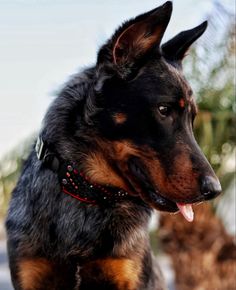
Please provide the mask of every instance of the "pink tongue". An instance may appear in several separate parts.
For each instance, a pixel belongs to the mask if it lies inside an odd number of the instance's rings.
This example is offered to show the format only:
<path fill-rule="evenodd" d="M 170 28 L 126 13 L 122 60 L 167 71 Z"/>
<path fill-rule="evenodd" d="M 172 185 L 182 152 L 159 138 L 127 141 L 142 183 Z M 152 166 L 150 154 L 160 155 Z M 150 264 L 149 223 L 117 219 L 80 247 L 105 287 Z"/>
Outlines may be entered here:
<path fill-rule="evenodd" d="M 188 222 L 192 222 L 194 218 L 194 213 L 192 207 L 192 205 L 190 204 L 183 204 L 177 203 L 177 207 L 178 207 L 181 213 Z"/>

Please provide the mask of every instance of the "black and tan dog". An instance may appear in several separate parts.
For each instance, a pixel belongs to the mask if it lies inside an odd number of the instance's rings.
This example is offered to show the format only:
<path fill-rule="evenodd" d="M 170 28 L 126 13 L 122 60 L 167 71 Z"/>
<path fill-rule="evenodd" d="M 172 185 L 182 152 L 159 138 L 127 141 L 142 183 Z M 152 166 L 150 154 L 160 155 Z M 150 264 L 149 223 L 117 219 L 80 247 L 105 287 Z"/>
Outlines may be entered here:
<path fill-rule="evenodd" d="M 73 77 L 57 97 L 47 112 L 38 141 L 24 166 L 23 172 L 13 193 L 6 224 L 8 236 L 9 261 L 14 289 L 32 290 L 111 289 L 123 290 L 164 289 L 150 249 L 147 226 L 152 209 L 173 212 L 180 211 L 188 221 L 193 221 L 192 204 L 215 197 L 221 190 L 219 182 L 212 169 L 196 143 L 193 135 L 192 124 L 197 112 L 192 91 L 182 72 L 181 62 L 189 47 L 206 29 L 206 22 L 195 28 L 181 33 L 163 45 L 160 44 L 171 15 L 172 3 L 167 1 L 164 5 L 127 22 L 118 29 L 113 36 L 99 51 L 96 65 Z"/>

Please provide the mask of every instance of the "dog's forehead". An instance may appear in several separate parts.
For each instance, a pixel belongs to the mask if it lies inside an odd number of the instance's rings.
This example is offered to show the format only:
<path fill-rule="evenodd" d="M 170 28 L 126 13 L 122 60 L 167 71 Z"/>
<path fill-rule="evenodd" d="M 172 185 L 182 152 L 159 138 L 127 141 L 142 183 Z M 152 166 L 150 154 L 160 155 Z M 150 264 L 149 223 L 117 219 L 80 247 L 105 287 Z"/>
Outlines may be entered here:
<path fill-rule="evenodd" d="M 173 101 L 180 102 L 180 106 L 185 106 L 194 103 L 192 90 L 189 84 L 185 78 L 181 70 L 177 68 L 171 64 L 164 61 L 152 61 L 145 66 L 141 69 L 139 74 L 133 82 L 132 87 L 133 93 L 143 97 L 154 103 L 161 101 L 161 102 L 165 102 L 165 96 L 167 103 L 169 100 Z"/>
<path fill-rule="evenodd" d="M 182 70 L 179 69 L 172 65 L 168 63 L 166 63 L 167 71 L 166 69 L 164 74 L 166 74 L 164 77 L 170 81 L 176 89 L 180 91 L 178 92 L 181 92 L 179 96 L 178 94 L 178 100 L 181 107 L 188 106 L 195 106 L 195 102 L 193 98 L 193 92 L 190 85 L 189 84 L 183 74 Z"/>

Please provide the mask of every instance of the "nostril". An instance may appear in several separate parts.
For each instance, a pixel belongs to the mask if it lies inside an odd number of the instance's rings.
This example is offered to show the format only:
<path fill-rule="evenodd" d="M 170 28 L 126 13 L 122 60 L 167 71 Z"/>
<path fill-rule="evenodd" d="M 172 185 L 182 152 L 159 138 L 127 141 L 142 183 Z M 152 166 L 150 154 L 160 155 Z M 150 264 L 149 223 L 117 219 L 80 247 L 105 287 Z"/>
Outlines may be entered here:
<path fill-rule="evenodd" d="M 218 179 L 210 176 L 205 176 L 202 181 L 201 192 L 203 196 L 204 196 L 206 200 L 214 198 L 221 193 L 222 189 L 220 183 Z"/>

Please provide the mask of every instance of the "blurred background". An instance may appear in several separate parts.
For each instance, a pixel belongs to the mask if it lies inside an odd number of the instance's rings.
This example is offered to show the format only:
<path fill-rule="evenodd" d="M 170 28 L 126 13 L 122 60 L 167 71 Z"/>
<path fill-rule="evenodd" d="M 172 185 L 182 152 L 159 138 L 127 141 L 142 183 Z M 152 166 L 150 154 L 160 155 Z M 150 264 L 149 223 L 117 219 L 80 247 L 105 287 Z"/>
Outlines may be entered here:
<path fill-rule="evenodd" d="M 169 283 L 169 289 L 184 290 L 231 290 L 236 289 L 236 274 L 235 177 L 235 141 L 236 137 L 235 68 L 235 3 L 231 0 L 173 0 L 174 7 L 172 19 L 165 35 L 164 41 L 179 32 L 193 27 L 208 19 L 209 26 L 207 31 L 192 48 L 184 61 L 184 71 L 194 90 L 200 112 L 195 122 L 195 134 L 202 149 L 214 168 L 222 183 L 223 195 L 210 204 L 197 206 L 195 222 L 190 225 L 178 215 L 156 215 L 150 227 L 150 233 L 154 251 L 159 257 Z M 165 1 L 154 0 L 129 0 L 106 0 L 88 1 L 72 0 L 14 0 L 0 0 L 0 137 L 0 290 L 11 290 L 7 265 L 5 243 L 4 220 L 11 192 L 17 181 L 23 160 L 27 158 L 30 147 L 37 133 L 46 110 L 56 93 L 71 74 L 95 63 L 97 50 L 123 21 L 158 6 Z"/>

